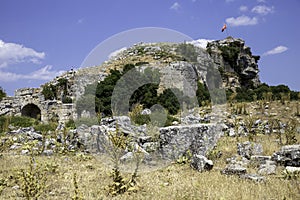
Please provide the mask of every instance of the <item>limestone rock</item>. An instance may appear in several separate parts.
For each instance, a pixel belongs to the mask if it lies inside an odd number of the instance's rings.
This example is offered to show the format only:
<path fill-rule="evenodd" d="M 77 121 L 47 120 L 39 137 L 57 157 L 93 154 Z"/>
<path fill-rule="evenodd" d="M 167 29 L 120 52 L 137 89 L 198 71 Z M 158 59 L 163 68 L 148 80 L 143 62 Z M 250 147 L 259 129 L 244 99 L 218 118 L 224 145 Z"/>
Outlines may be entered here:
<path fill-rule="evenodd" d="M 190 162 L 191 167 L 200 172 L 206 171 L 210 171 L 213 167 L 213 162 L 205 157 L 206 156 L 200 155 L 196 155 L 196 154 L 192 156 L 191 163 Z"/>
<path fill-rule="evenodd" d="M 263 152 L 262 145 L 257 143 L 254 143 L 247 141 L 243 143 L 238 143 L 237 146 L 237 153 L 242 156 L 248 159 L 250 159 L 252 155 L 261 155 Z"/>
<path fill-rule="evenodd" d="M 300 144 L 296 144 L 298 145 L 289 145 L 283 146 L 279 152 L 275 152 L 272 157 L 272 160 L 276 161 L 277 163 L 281 165 L 288 166 L 300 167 Z"/>
<path fill-rule="evenodd" d="M 226 168 L 221 171 L 222 174 L 229 175 L 239 175 L 246 174 L 246 170 L 247 172 L 246 168 L 239 165 L 235 165 L 231 164 L 227 166 L 226 167 Z"/>
<path fill-rule="evenodd" d="M 211 149 L 215 146 L 218 139 L 222 133 L 219 126 L 215 124 L 192 124 L 194 125 L 172 126 L 160 128 L 160 140 L 159 138 L 160 146 L 160 151 L 162 155 L 165 159 L 175 160 L 189 150 L 190 150 L 192 154 L 202 155 L 206 155 L 207 151 Z"/>
<path fill-rule="evenodd" d="M 255 182 L 263 182 L 265 181 L 265 177 L 263 176 L 262 176 L 255 174 L 243 174 L 239 176 L 241 177 L 240 178 L 251 180 Z"/>

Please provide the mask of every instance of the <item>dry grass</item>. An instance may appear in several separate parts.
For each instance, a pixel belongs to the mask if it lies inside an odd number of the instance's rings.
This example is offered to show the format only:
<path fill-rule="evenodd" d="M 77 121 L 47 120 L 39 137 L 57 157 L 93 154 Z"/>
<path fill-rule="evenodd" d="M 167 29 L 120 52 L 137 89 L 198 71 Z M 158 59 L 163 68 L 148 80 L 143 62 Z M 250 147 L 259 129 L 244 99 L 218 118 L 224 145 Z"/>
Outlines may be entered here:
<path fill-rule="evenodd" d="M 282 168 L 278 168 L 278 175 L 268 176 L 265 183 L 257 183 L 232 176 L 221 175 L 220 171 L 225 165 L 225 159 L 236 154 L 236 138 L 222 137 L 219 142 L 218 150 L 222 151 L 223 155 L 220 159 L 216 160 L 214 169 L 210 172 L 200 173 L 192 169 L 187 165 L 172 164 L 167 167 L 156 171 L 145 173 L 140 173 L 138 180 L 139 190 L 135 193 L 128 193 L 114 197 L 113 199 L 215 199 L 295 199 L 300 198 L 299 192 L 295 184 L 300 183 L 290 180 L 286 180 L 281 177 L 280 172 Z M 111 199 L 112 197 L 107 195 L 107 190 L 105 189 L 112 181 L 109 176 L 110 170 L 101 160 L 95 158 L 89 159 L 82 159 L 82 156 L 68 155 L 70 156 L 54 156 L 50 157 L 42 156 L 36 157 L 36 162 L 45 164 L 49 167 L 48 175 L 47 188 L 39 199 L 71 199 L 74 195 L 75 188 L 73 179 L 74 173 L 76 173 L 79 190 L 85 199 Z M 6 154 L 2 154 L 0 165 L 2 179 L 6 180 L 9 185 L 3 189 L 0 199 L 23 199 L 22 192 L 18 189 L 13 189 L 14 184 L 14 178 L 20 169 L 26 169 L 29 163 L 29 156 L 25 156 Z M 262 135 L 256 137 L 263 145 L 266 155 L 270 155 L 273 151 L 278 150 L 278 146 L 273 137 Z M 239 141 L 243 141 L 248 138 L 240 138 Z M 51 170 L 51 166 L 56 169 Z M 53 167 L 57 164 L 57 168 Z"/>
<path fill-rule="evenodd" d="M 282 175 L 283 167 L 278 167 L 276 175 L 267 176 L 265 183 L 257 183 L 234 176 L 226 176 L 219 173 L 226 165 L 226 158 L 229 158 L 236 154 L 237 142 L 247 141 L 248 137 L 223 137 L 219 140 L 216 151 L 222 151 L 222 157 L 214 161 L 215 166 L 212 171 L 208 172 L 200 173 L 190 168 L 188 164 L 181 165 L 177 164 L 171 164 L 164 168 L 155 171 L 144 173 L 140 172 L 138 179 L 138 191 L 135 193 L 127 193 L 113 197 L 108 195 L 107 186 L 113 182 L 110 176 L 111 168 L 105 165 L 103 161 L 98 158 L 74 155 L 57 155 L 49 157 L 43 156 L 36 156 L 35 161 L 43 164 L 48 171 L 47 176 L 46 190 L 42 194 L 39 199 L 64 200 L 74 198 L 75 193 L 74 174 L 75 172 L 79 192 L 83 198 L 88 200 L 99 199 L 152 199 L 156 200 L 163 199 L 264 199 L 300 199 L 300 192 L 299 188 L 300 180 L 285 180 Z M 22 156 L 17 153 L 10 152 L 0 154 L 0 199 L 25 199 L 21 190 L 17 188 L 15 180 L 18 172 L 22 169 L 28 169 L 30 156 Z M 259 134 L 254 137 L 255 141 L 263 145 L 264 155 L 271 155 L 280 149 L 275 134 L 269 135 L 261 135 Z M 292 113 L 296 112 L 296 106 L 298 102 L 292 102 L 288 105 L 283 105 L 278 102 L 271 102 L 269 105 L 269 112 L 276 111 L 279 119 L 284 119 Z M 260 113 L 259 104 L 247 104 L 248 111 L 261 119 L 268 119 L 264 114 Z M 248 173 L 254 173 L 258 170 L 254 168 L 249 168 Z M 300 134 L 297 134 L 298 144 L 300 140 Z M 125 174 L 126 177 L 130 177 L 130 174 Z"/>

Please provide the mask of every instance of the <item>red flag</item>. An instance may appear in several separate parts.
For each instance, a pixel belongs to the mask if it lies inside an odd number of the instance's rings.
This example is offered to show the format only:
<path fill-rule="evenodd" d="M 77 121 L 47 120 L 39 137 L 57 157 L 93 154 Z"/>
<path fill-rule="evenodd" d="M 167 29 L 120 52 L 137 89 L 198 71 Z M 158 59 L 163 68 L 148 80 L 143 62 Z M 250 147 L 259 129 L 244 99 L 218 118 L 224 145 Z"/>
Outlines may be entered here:
<path fill-rule="evenodd" d="M 227 27 L 227 26 L 228 25 L 224 24 L 221 31 L 223 32 Z"/>

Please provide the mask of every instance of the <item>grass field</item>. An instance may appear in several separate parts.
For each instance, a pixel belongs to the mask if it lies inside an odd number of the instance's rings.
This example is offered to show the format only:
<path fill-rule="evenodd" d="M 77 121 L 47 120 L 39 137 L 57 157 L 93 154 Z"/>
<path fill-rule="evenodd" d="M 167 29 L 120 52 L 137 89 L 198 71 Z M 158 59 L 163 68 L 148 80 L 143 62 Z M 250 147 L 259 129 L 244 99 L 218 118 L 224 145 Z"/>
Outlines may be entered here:
<path fill-rule="evenodd" d="M 45 187 L 41 192 L 39 199 L 136 199 L 300 199 L 300 177 L 288 181 L 282 174 L 283 167 L 277 167 L 277 174 L 268 176 L 265 182 L 260 183 L 238 178 L 240 177 L 222 175 L 219 171 L 225 167 L 225 159 L 236 154 L 236 143 L 237 138 L 228 137 L 224 137 L 219 140 L 218 150 L 222 152 L 222 157 L 214 161 L 215 165 L 212 171 L 200 173 L 193 169 L 187 164 L 178 164 L 174 163 L 164 168 L 155 171 L 144 173 L 140 172 L 137 181 L 137 190 L 133 192 L 126 192 L 125 194 L 114 196 L 108 195 L 107 186 L 113 182 L 109 175 L 112 169 L 102 163 L 100 159 L 97 159 L 90 155 L 79 154 L 59 155 L 49 157 L 45 156 L 35 156 L 35 167 L 43 171 L 43 176 L 47 179 L 44 185 Z M 22 190 L 18 187 L 16 182 L 18 175 L 23 169 L 29 171 L 31 156 L 25 156 L 2 153 L 0 159 L 1 191 L 0 199 L 26 199 Z M 256 139 L 261 142 L 264 148 L 264 152 L 268 155 L 279 148 L 275 137 L 262 135 L 258 135 Z M 244 141 L 248 138 L 242 137 L 238 141 Z M 256 172 L 253 167 L 249 172 Z M 74 172 L 76 175 L 76 180 L 74 180 Z M 75 196 L 75 189 L 77 193 Z"/>

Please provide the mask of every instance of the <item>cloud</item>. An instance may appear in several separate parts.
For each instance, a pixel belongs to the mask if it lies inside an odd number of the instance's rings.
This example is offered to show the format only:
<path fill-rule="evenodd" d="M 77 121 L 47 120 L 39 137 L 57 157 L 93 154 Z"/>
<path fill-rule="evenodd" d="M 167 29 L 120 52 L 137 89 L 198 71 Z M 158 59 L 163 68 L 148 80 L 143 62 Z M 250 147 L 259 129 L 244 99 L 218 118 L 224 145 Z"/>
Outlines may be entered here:
<path fill-rule="evenodd" d="M 231 18 L 227 18 L 226 21 L 229 25 L 234 26 L 241 26 L 256 25 L 258 23 L 258 19 L 255 17 L 251 18 L 247 16 L 243 15 L 236 18 L 232 17 Z"/>
<path fill-rule="evenodd" d="M 0 80 L 4 82 L 11 82 L 16 81 L 21 79 L 36 80 L 43 80 L 47 81 L 52 79 L 58 76 L 65 72 L 63 71 L 58 71 L 52 70 L 52 66 L 50 65 L 46 65 L 46 66 L 42 68 L 32 72 L 28 74 L 20 74 L 9 72 L 1 71 L 0 69 Z"/>
<path fill-rule="evenodd" d="M 274 48 L 273 49 L 268 51 L 263 54 L 263 55 L 267 56 L 268 55 L 272 55 L 282 53 L 288 50 L 288 48 L 284 46 L 278 46 Z"/>
<path fill-rule="evenodd" d="M 255 6 L 251 11 L 254 13 L 262 15 L 266 15 L 270 13 L 273 13 L 274 11 L 274 7 L 272 7 L 274 6 L 270 7 L 263 5 L 257 5 L 259 6 Z"/>
<path fill-rule="evenodd" d="M 193 46 L 200 47 L 206 49 L 207 44 L 208 42 L 212 42 L 214 40 L 203 39 L 199 39 L 197 40 L 189 41 L 186 43 L 190 44 L 195 45 Z"/>
<path fill-rule="evenodd" d="M 175 11 L 179 10 L 181 6 L 180 5 L 178 2 L 175 2 L 170 8 L 171 10 L 175 10 Z"/>
<path fill-rule="evenodd" d="M 22 45 L 14 43 L 7 43 L 1 40 L 0 41 L 0 68 L 4 68 L 11 64 L 13 64 L 25 62 L 30 62 L 35 64 L 40 63 L 40 60 L 45 58 L 45 53 L 43 52 L 38 52 L 33 49 L 25 47 Z"/>
<path fill-rule="evenodd" d="M 248 9 L 248 7 L 243 5 L 244 6 L 240 6 L 239 9 L 241 12 L 246 12 Z"/>
<path fill-rule="evenodd" d="M 261 3 L 265 3 L 267 1 L 265 0 L 257 0 L 257 2 Z"/>

